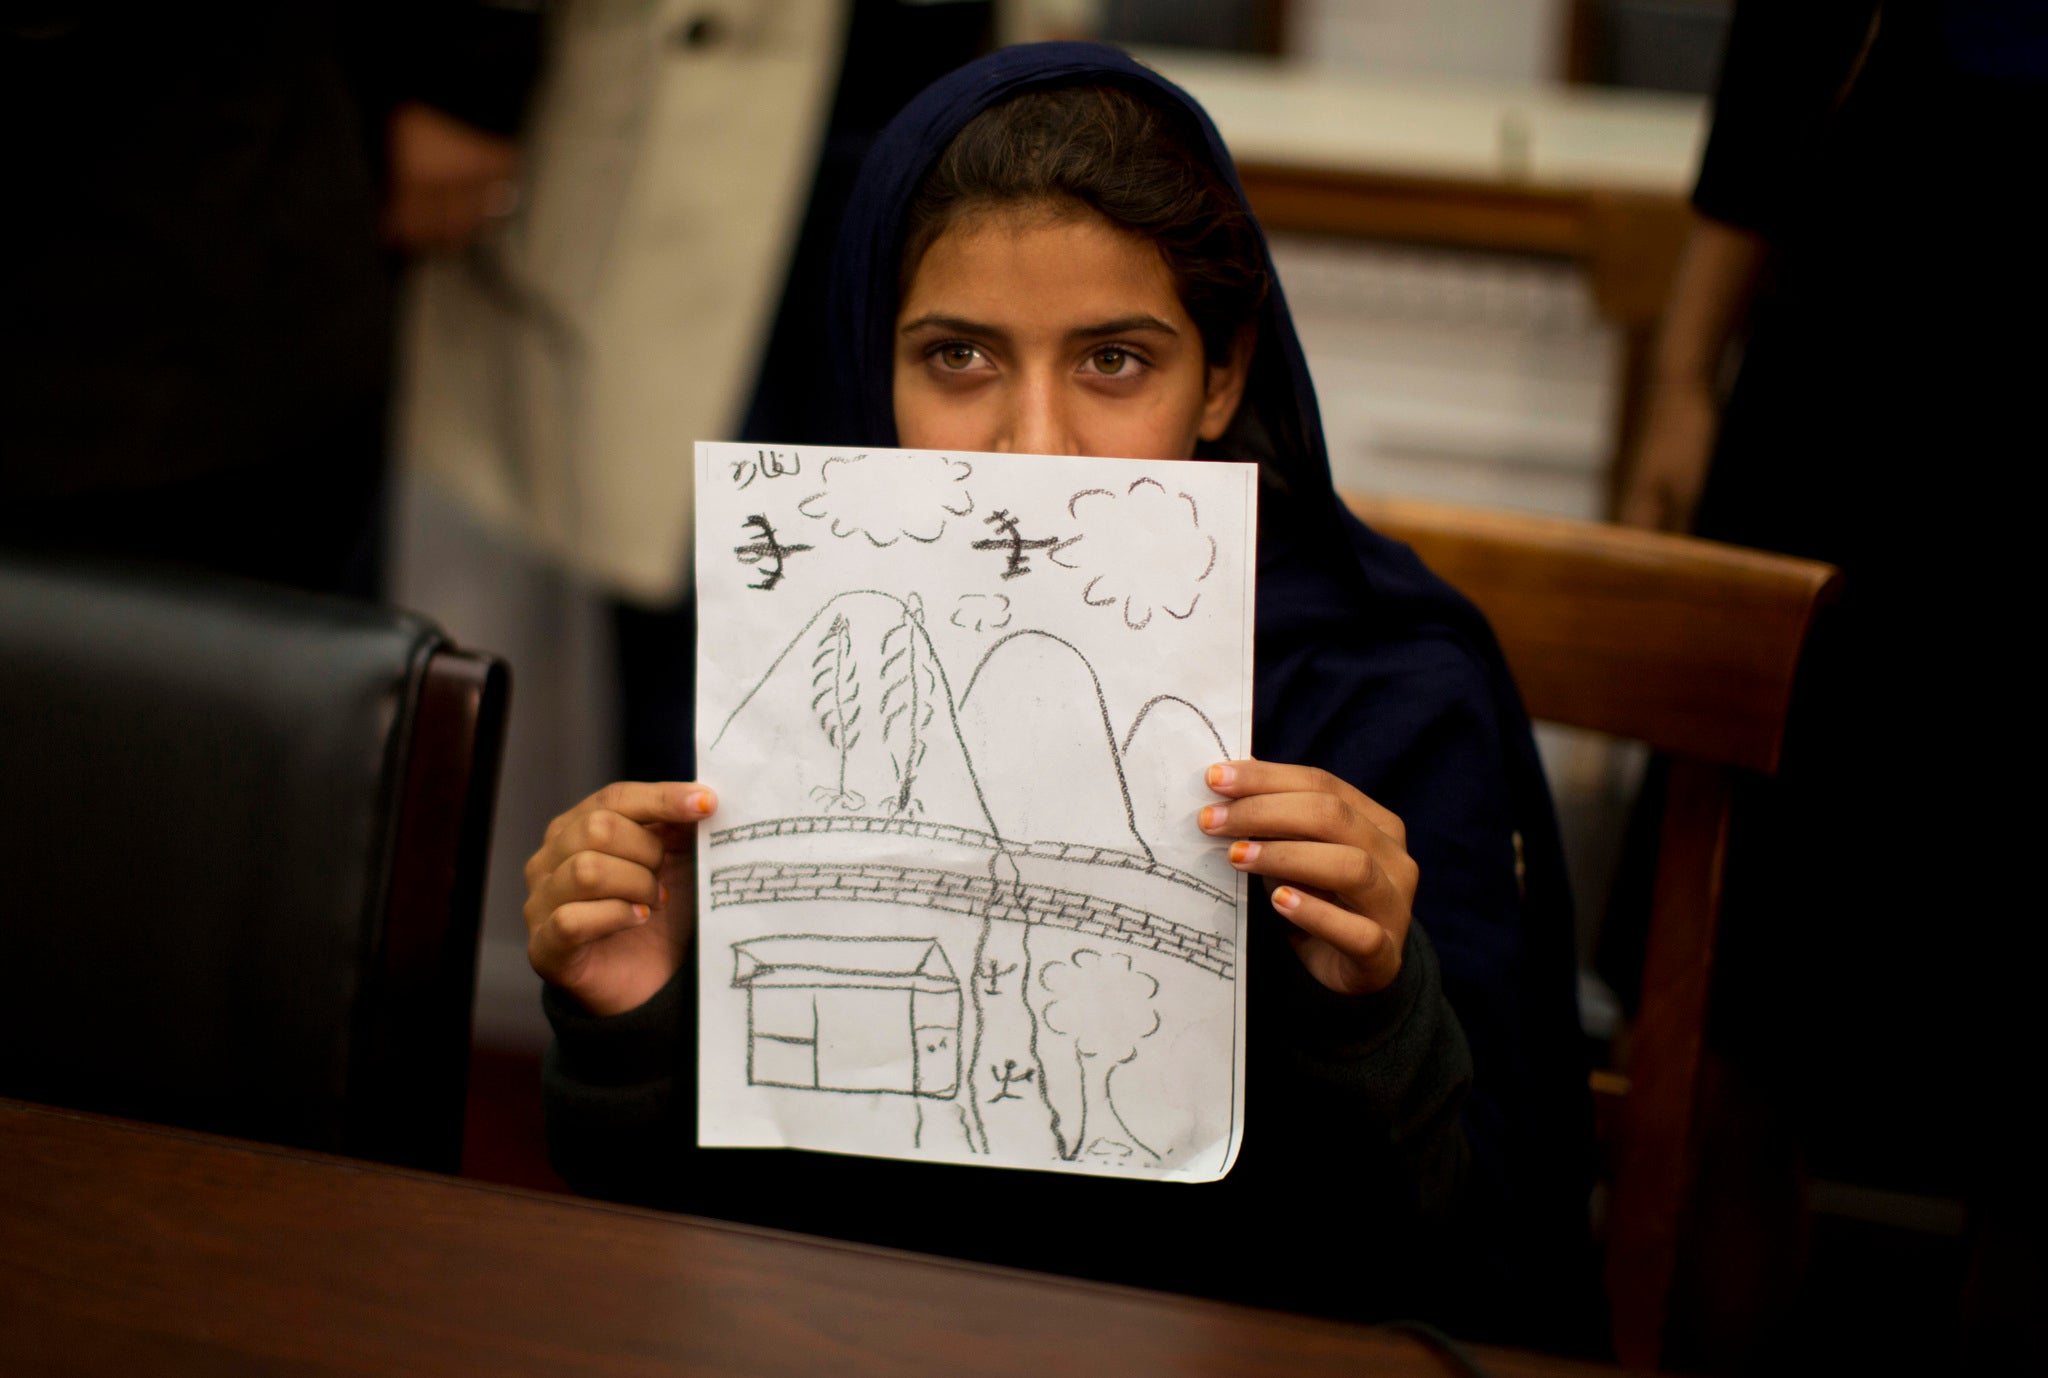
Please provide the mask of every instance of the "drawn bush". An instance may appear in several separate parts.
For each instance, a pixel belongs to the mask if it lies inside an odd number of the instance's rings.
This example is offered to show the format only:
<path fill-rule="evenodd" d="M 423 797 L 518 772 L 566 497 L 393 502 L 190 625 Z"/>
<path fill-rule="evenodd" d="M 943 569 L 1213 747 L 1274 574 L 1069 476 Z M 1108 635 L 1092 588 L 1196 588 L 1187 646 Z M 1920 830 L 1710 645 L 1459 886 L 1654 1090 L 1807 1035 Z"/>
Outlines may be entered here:
<path fill-rule="evenodd" d="M 1040 986 L 1052 997 L 1044 1007 L 1043 1018 L 1050 1031 L 1071 1039 L 1081 1075 L 1081 1120 L 1072 1136 L 1061 1135 L 1067 1158 L 1078 1158 L 1083 1152 L 1123 1147 L 1105 1138 L 1090 1139 L 1089 1123 L 1107 1112 L 1129 1145 L 1157 1160 L 1159 1155 L 1140 1141 L 1116 1110 L 1111 1083 L 1114 1072 L 1136 1060 L 1142 1042 L 1158 1031 L 1162 1018 L 1152 1003 L 1160 984 L 1154 977 L 1135 969 L 1129 954 L 1080 948 L 1066 961 L 1048 962 L 1039 972 Z"/>
<path fill-rule="evenodd" d="M 847 787 L 848 756 L 860 738 L 858 723 L 861 715 L 859 673 L 854 654 L 850 623 L 843 614 L 837 614 L 819 642 L 813 666 L 811 707 L 830 746 L 837 754 L 836 789 L 820 785 L 811 791 L 812 798 L 826 808 L 841 807 L 851 812 L 866 807 L 865 797 Z"/>
<path fill-rule="evenodd" d="M 928 748 L 928 733 L 935 716 L 939 688 L 930 645 L 924 633 L 922 600 L 914 592 L 905 603 L 903 617 L 884 633 L 881 643 L 883 689 L 878 710 L 896 784 L 896 794 L 884 803 L 890 814 L 902 815 L 922 813 L 922 804 L 915 794 L 917 774 Z"/>

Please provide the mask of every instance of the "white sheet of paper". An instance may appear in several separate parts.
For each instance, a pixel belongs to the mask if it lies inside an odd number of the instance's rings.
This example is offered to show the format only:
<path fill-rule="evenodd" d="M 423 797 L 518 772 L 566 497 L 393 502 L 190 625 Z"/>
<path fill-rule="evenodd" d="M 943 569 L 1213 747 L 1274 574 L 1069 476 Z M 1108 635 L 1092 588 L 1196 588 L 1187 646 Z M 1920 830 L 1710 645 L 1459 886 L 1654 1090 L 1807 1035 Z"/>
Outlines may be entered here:
<path fill-rule="evenodd" d="M 700 1142 L 708 1146 L 785 1146 L 868 1155 L 1191 1181 L 1216 1180 L 1236 1159 L 1243 1109 L 1245 879 L 1197 825 L 1208 764 L 1250 753 L 1257 480 L 1253 464 L 697 444 L 698 775 L 719 792 L 719 811 L 698 834 Z"/>

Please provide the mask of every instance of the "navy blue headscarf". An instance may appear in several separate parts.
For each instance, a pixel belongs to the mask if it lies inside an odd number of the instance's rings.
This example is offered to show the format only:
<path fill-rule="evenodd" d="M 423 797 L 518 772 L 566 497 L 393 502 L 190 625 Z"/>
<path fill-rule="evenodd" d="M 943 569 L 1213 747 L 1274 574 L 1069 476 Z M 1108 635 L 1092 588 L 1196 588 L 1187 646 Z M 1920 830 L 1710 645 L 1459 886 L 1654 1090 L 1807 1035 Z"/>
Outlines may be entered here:
<path fill-rule="evenodd" d="M 1359 524 L 1335 495 L 1309 372 L 1276 276 L 1257 318 L 1257 342 L 1240 416 L 1220 446 L 1230 457 L 1261 462 L 1262 484 L 1256 611 L 1255 754 L 1264 759 L 1317 765 L 1347 780 L 1403 817 L 1422 876 L 1415 914 L 1440 962 L 1443 990 L 1470 1046 L 1475 1077 L 1462 1111 L 1475 1213 L 1493 1217 L 1478 1233 L 1505 1287 L 1531 1287 L 1529 1310 L 1555 1306 L 1566 1257 L 1582 1248 L 1591 1126 L 1576 1008 L 1569 900 L 1550 800 L 1519 697 L 1484 618 L 1402 547 Z M 869 157 L 842 229 L 831 302 L 833 339 L 849 442 L 895 445 L 892 385 L 899 263 L 907 207 L 947 145 L 978 113 L 1028 90 L 1071 84 L 1116 85 L 1187 119 L 1216 170 L 1243 200 L 1231 158 L 1205 112 L 1180 89 L 1116 49 L 1080 42 L 1006 48 L 956 71 L 925 90 L 886 128 Z M 1260 1048 L 1286 1042 L 1274 1029 L 1341 1029 L 1345 1002 L 1312 982 L 1279 935 L 1277 917 L 1255 914 L 1249 994 L 1247 1134 L 1241 1166 L 1278 1167 L 1287 1139 L 1333 1133 L 1263 1091 L 1302 1070 L 1260 1065 Z M 1331 1145 L 1295 1143 L 1308 1169 Z"/>
<path fill-rule="evenodd" d="M 1188 117 L 1204 142 L 1210 161 L 1242 201 L 1234 165 L 1205 111 L 1180 89 L 1117 49 L 1089 43 L 1048 43 L 1006 48 L 957 70 L 920 93 L 884 130 L 864 165 L 843 224 L 829 305 L 839 368 L 840 406 L 856 441 L 892 447 L 896 442 L 891 375 L 898 267 L 907 207 L 952 137 L 979 113 L 1023 91 L 1075 84 L 1119 86 Z M 1279 460 L 1287 488 L 1334 508 L 1320 420 L 1303 355 L 1276 280 L 1258 319 L 1259 345 L 1248 390 L 1268 435 L 1252 458 Z"/>
<path fill-rule="evenodd" d="M 897 444 L 892 392 L 899 261 L 908 206 L 946 147 L 970 119 L 1025 91 L 1072 84 L 1117 85 L 1184 116 L 1199 133 L 1209 161 L 1242 202 L 1244 196 L 1228 151 L 1202 107 L 1178 87 L 1115 47 L 1065 41 L 1005 48 L 960 68 L 921 92 L 884 130 L 868 157 L 843 222 L 831 291 L 830 312 L 843 440 L 880 446 Z M 1484 620 L 1471 605 L 1426 571 L 1403 547 L 1378 537 L 1349 514 L 1334 492 L 1314 389 L 1282 288 L 1267 259 L 1271 287 L 1256 320 L 1258 342 L 1239 420 L 1223 443 L 1233 458 L 1259 461 L 1269 478 L 1262 496 L 1262 525 L 1268 534 L 1286 524 L 1292 559 L 1269 570 L 1264 539 L 1260 572 L 1259 631 L 1268 633 L 1269 611 L 1285 622 L 1349 619 L 1371 604 L 1378 618 L 1437 625 L 1462 639 L 1495 674 L 1504 707 L 1519 720 L 1520 704 Z M 1259 700 L 1277 703 L 1283 685 L 1268 682 L 1262 656 Z M 1266 240 L 1253 222 L 1262 253 Z"/>

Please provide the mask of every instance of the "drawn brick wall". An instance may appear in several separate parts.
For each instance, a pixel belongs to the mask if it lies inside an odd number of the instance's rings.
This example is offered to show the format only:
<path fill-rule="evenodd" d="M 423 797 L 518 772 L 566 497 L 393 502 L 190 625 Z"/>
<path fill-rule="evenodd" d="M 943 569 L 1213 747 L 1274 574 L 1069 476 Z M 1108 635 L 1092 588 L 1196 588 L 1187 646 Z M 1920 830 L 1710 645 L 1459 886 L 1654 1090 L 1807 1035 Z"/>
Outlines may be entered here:
<path fill-rule="evenodd" d="M 848 815 L 790 817 L 723 829 L 712 833 L 712 847 L 762 839 L 833 833 L 864 833 L 906 836 L 1035 858 L 1107 866 L 1149 874 L 1195 890 L 1223 904 L 1231 904 L 1234 897 L 1198 877 L 1139 854 L 1078 843 L 1009 841 L 983 831 L 934 822 Z"/>
<path fill-rule="evenodd" d="M 715 868 L 709 885 L 712 906 L 827 900 L 884 903 L 930 908 L 975 917 L 987 916 L 1112 938 L 1182 960 L 1227 979 L 1234 978 L 1234 941 L 1129 906 L 1073 890 L 1037 884 L 998 885 L 992 878 L 937 869 L 875 864 L 761 863 Z M 942 828 L 947 825 L 916 824 L 915 828 Z M 961 840 L 936 834 L 937 840 Z"/>

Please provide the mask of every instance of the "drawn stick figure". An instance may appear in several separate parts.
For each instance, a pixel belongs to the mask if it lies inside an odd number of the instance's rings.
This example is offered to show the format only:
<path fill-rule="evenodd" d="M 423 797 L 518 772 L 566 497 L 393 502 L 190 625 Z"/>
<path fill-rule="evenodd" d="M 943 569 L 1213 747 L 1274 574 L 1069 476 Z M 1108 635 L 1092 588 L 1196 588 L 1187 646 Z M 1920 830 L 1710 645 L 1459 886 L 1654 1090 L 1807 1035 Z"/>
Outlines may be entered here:
<path fill-rule="evenodd" d="M 1015 1059 L 1005 1059 L 1001 1067 L 990 1064 L 990 1075 L 1000 1083 L 998 1093 L 989 1099 L 989 1103 L 1010 1099 L 1023 1100 L 1010 1087 L 1027 1083 L 1033 1079 L 1035 1069 L 1027 1068 L 1019 1073 Z"/>
<path fill-rule="evenodd" d="M 1017 963 L 1001 964 L 995 958 L 991 957 L 981 965 L 976 974 L 988 982 L 983 992 L 990 995 L 1001 995 L 999 982 L 1001 977 L 1017 971 Z"/>

